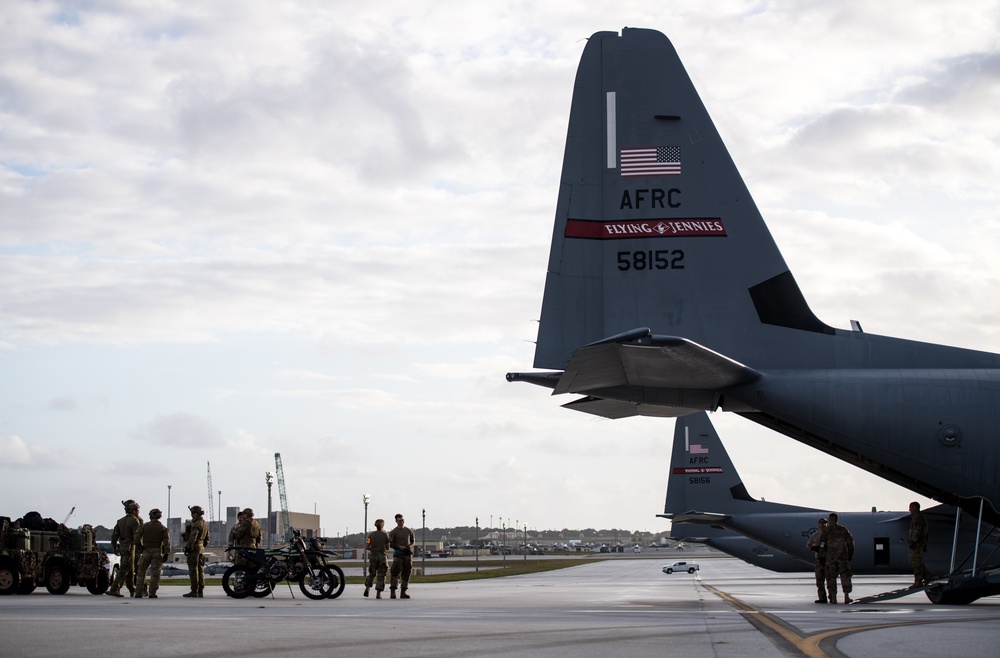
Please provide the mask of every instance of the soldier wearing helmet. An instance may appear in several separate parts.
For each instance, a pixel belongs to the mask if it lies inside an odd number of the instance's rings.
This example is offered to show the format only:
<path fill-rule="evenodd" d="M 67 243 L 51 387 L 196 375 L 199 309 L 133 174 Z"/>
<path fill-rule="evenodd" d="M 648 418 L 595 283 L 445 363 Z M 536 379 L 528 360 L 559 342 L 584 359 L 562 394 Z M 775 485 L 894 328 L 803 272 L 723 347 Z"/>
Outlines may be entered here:
<path fill-rule="evenodd" d="M 143 546 L 136 582 L 136 598 L 142 598 L 145 594 L 150 598 L 156 598 L 162 571 L 163 562 L 169 559 L 170 544 L 169 531 L 160 521 L 162 514 L 159 509 L 153 508 L 149 513 L 150 521 L 142 525 L 136 533 L 137 543 Z M 148 567 L 153 567 L 148 592 L 145 586 L 145 575 Z"/>
<path fill-rule="evenodd" d="M 117 521 L 111 537 L 111 545 L 115 554 L 121 556 L 118 574 L 107 592 L 109 596 L 123 597 L 120 591 L 123 584 L 126 586 L 131 596 L 135 596 L 135 569 L 137 564 L 136 553 L 136 534 L 143 522 L 139 514 L 139 505 L 133 499 L 121 501 L 125 511 L 125 515 Z"/>
<path fill-rule="evenodd" d="M 259 523 L 254 518 L 254 511 L 250 508 L 246 508 L 240 513 L 242 516 L 242 521 L 237 527 L 234 532 L 235 545 L 251 548 L 259 547 L 262 539 L 262 535 Z"/>
<path fill-rule="evenodd" d="M 188 598 L 202 598 L 204 589 L 204 573 L 205 559 L 203 554 L 205 546 L 209 544 L 209 533 L 208 526 L 203 517 L 204 511 L 199 505 L 189 507 L 192 517 L 183 534 L 185 545 L 184 551 L 187 556 L 187 560 L 191 585 L 191 591 L 181 596 Z"/>

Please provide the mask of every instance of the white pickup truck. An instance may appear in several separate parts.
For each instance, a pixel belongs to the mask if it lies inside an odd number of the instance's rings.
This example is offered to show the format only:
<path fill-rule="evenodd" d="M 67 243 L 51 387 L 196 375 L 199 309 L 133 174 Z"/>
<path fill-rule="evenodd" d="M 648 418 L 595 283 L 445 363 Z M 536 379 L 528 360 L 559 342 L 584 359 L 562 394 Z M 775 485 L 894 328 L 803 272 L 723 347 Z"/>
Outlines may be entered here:
<path fill-rule="evenodd" d="M 686 571 L 688 573 L 692 574 L 701 569 L 698 564 L 691 562 L 679 561 L 674 563 L 671 565 L 667 565 L 662 568 L 663 573 L 668 574 L 674 573 L 675 571 L 680 572 Z"/>

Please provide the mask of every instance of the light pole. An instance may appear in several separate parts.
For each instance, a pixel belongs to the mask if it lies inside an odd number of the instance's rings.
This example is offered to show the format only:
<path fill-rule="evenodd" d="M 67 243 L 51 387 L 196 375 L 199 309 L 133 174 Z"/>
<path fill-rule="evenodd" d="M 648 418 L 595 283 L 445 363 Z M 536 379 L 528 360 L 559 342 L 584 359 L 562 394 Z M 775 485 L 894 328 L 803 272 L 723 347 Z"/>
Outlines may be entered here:
<path fill-rule="evenodd" d="M 219 532 L 220 538 L 223 533 L 225 526 L 225 521 L 223 517 L 223 511 L 221 503 L 221 495 L 222 493 L 220 489 L 218 492 L 219 499 L 219 503 L 218 507 L 219 511 L 219 517 L 220 523 Z"/>
<path fill-rule="evenodd" d="M 506 569 L 506 526 L 504 522 L 502 517 L 500 517 L 501 527 L 501 545 L 500 549 L 502 556 L 502 560 L 503 568 Z"/>
<path fill-rule="evenodd" d="M 426 555 L 426 510 L 422 507 L 422 550 L 421 555 L 422 559 L 421 566 L 423 575 L 426 575 L 425 565 Z"/>
<path fill-rule="evenodd" d="M 267 546 L 270 550 L 272 541 L 271 516 L 272 498 L 271 494 L 274 477 L 271 472 L 265 472 L 265 477 L 268 493 L 267 522 Z"/>
<path fill-rule="evenodd" d="M 168 485 L 168 511 L 167 520 L 168 518 L 167 525 L 169 526 L 170 513 L 171 491 L 172 485 Z"/>
<path fill-rule="evenodd" d="M 528 551 L 527 539 L 526 535 L 527 527 L 525 523 L 523 527 L 524 529 L 523 535 L 524 545 L 524 562 L 526 563 Z"/>
<path fill-rule="evenodd" d="M 363 537 L 367 537 L 368 527 L 368 508 L 370 501 L 370 496 L 364 493 L 362 497 L 364 506 L 364 516 Z M 362 567 L 363 575 L 367 574 L 366 570 L 368 562 L 368 542 L 364 540 L 363 551 L 363 556 Z"/>
<path fill-rule="evenodd" d="M 476 530 L 475 549 L 476 571 L 479 572 L 479 520 L 477 515 L 475 520 Z"/>

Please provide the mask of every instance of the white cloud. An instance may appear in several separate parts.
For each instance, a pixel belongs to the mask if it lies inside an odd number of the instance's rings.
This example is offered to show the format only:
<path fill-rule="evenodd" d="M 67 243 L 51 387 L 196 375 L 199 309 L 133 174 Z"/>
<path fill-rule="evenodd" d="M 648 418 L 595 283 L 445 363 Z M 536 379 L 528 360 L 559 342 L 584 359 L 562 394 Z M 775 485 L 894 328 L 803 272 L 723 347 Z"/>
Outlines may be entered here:
<path fill-rule="evenodd" d="M 167 483 L 185 504 L 206 503 L 206 475 L 186 462 L 211 461 L 216 485 L 228 500 L 262 508 L 263 475 L 281 450 L 294 505 L 316 504 L 332 529 L 359 515 L 360 496 L 388 473 L 406 473 L 372 494 L 383 515 L 425 507 L 443 524 L 508 513 L 536 526 L 659 526 L 671 423 L 647 419 L 607 422 L 562 410 L 544 389 L 506 384 L 503 373 L 530 367 L 574 75 L 586 36 L 628 24 L 665 30 L 690 72 L 814 311 L 836 327 L 858 318 L 868 331 L 994 350 L 997 214 L 998 142 L 997 2 L 970 2 L 963 8 L 905 2 L 678 2 L 657 6 L 630 0 L 600 9 L 565 3 L 382 2 L 376 6 L 308 1 L 259 6 L 242 3 L 72 6 L 45 0 L 6 6 L 0 41 L 0 363 L 12 376 L 0 385 L 10 490 L 21 490 L 35 468 L 78 468 L 43 500 L 54 519 L 73 503 L 107 523 L 120 515 L 119 499 L 132 497 L 165 509 Z M 796 501 L 800 486 L 756 463 L 745 475 L 752 493 Z M 856 509 L 867 509 L 882 481 L 847 471 Z M 775 446 L 773 435 L 717 415 L 724 428 L 756 445 Z M 79 463 L 111 478 L 82 475 Z"/>
<path fill-rule="evenodd" d="M 187 448 L 207 448 L 225 446 L 225 438 L 223 433 L 212 421 L 194 414 L 179 412 L 158 416 L 133 431 L 131 436 L 138 440 L 159 445 Z"/>

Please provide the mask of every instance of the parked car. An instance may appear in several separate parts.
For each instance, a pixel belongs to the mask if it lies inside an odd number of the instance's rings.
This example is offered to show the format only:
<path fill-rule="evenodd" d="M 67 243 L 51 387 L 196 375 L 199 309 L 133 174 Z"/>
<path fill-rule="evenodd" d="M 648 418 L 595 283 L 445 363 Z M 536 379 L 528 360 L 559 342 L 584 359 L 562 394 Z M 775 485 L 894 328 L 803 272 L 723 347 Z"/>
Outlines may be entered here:
<path fill-rule="evenodd" d="M 117 575 L 120 568 L 120 555 L 116 555 L 113 551 L 111 546 L 111 542 L 107 540 L 100 540 L 95 541 L 95 545 L 106 553 L 109 561 L 107 567 L 109 571 L 109 582 L 113 583 Z"/>
<path fill-rule="evenodd" d="M 663 573 L 667 574 L 671 574 L 676 571 L 681 572 L 685 571 L 692 574 L 701 569 L 697 563 L 682 561 L 678 561 L 670 565 L 664 566 L 662 569 Z"/>

